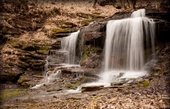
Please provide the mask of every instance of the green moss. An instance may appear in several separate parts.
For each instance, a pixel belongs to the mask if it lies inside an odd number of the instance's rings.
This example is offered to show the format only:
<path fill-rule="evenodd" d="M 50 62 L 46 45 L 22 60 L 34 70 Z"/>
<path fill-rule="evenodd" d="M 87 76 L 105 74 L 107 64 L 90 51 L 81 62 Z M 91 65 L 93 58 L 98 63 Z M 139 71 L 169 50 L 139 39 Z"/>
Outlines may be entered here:
<path fill-rule="evenodd" d="M 97 53 L 98 51 L 99 50 L 95 47 L 92 47 L 91 50 L 93 53 Z"/>
<path fill-rule="evenodd" d="M 26 68 L 30 65 L 27 63 L 22 61 L 18 61 L 18 64 L 20 65 L 17 65 L 23 68 Z"/>
<path fill-rule="evenodd" d="M 52 33 L 59 33 L 68 32 L 70 28 L 54 28 L 56 29 L 52 29 Z"/>
<path fill-rule="evenodd" d="M 149 86 L 150 83 L 149 80 L 145 80 L 142 82 L 143 86 Z"/>
<path fill-rule="evenodd" d="M 86 51 L 83 53 L 82 60 L 85 60 L 88 56 L 90 53 L 89 51 Z"/>
<path fill-rule="evenodd" d="M 100 97 L 96 95 L 91 98 L 94 100 L 99 98 Z"/>
<path fill-rule="evenodd" d="M 87 80 L 87 78 L 83 76 L 84 77 L 80 77 L 77 81 L 76 83 L 72 84 L 73 83 L 68 83 L 65 85 L 66 87 L 71 89 L 75 89 Z"/>
<path fill-rule="evenodd" d="M 24 92 L 18 89 L 12 89 L 14 90 L 8 89 L 4 90 L 2 90 L 0 97 L 0 99 L 7 99 L 8 98 L 17 96 L 23 94 Z"/>
<path fill-rule="evenodd" d="M 100 49 L 95 47 L 89 46 L 88 45 L 85 49 L 84 54 L 83 52 L 82 60 L 85 60 L 90 54 L 91 53 L 98 53 Z"/>
<path fill-rule="evenodd" d="M 26 46 L 27 43 L 24 41 L 18 41 L 18 39 L 16 38 L 11 38 L 9 42 L 8 42 L 12 47 L 17 48 L 23 48 L 21 47 Z"/>
<path fill-rule="evenodd" d="M 78 81 L 74 84 L 75 89 L 76 88 L 86 81 L 88 79 L 85 77 L 80 77 Z"/>
<path fill-rule="evenodd" d="M 17 75 L 13 72 L 9 70 L 8 69 L 6 73 L 10 76 L 15 76 Z"/>
<path fill-rule="evenodd" d="M 48 50 L 50 46 L 46 45 L 43 46 L 39 49 L 42 50 L 46 50 L 47 51 Z"/>
<path fill-rule="evenodd" d="M 37 50 L 37 53 L 43 54 L 48 51 L 48 49 L 51 47 L 49 45 L 45 45 L 41 47 Z"/>
<path fill-rule="evenodd" d="M 104 18 L 103 17 L 95 14 L 91 14 L 81 13 L 77 13 L 77 16 L 88 19 L 95 19 L 93 20 L 97 19 L 96 20 L 100 18 Z"/>
<path fill-rule="evenodd" d="M 140 87 L 142 85 L 139 83 L 137 83 L 137 86 Z"/>
<path fill-rule="evenodd" d="M 68 83 L 65 85 L 67 88 L 74 89 L 75 89 L 75 85 L 70 83 Z"/>
<path fill-rule="evenodd" d="M 32 43 L 41 43 L 43 41 L 41 40 L 32 40 Z"/>
<path fill-rule="evenodd" d="M 20 77 L 17 82 L 20 83 L 22 83 L 26 78 L 24 76 L 20 76 Z"/>
<path fill-rule="evenodd" d="M 63 20 L 56 20 L 52 22 L 54 23 L 54 24 L 59 27 L 64 24 L 67 23 Z"/>
<path fill-rule="evenodd" d="M 11 68 L 11 67 L 8 63 L 4 63 L 3 66 L 5 68 Z"/>
<path fill-rule="evenodd" d="M 20 60 L 25 62 L 29 62 L 33 59 L 32 58 L 28 56 L 24 56 L 24 55 L 18 58 L 20 59 Z"/>
<path fill-rule="evenodd" d="M 94 19 L 87 19 L 82 21 L 81 22 L 82 26 L 85 26 L 90 25 L 88 24 L 94 21 Z"/>
<path fill-rule="evenodd" d="M 148 85 L 149 87 L 150 81 L 147 79 L 145 79 L 145 80 L 138 83 L 137 85 L 138 87 L 143 86 L 147 87 Z"/>
<path fill-rule="evenodd" d="M 37 50 L 37 53 L 42 54 L 43 54 L 48 50 Z"/>

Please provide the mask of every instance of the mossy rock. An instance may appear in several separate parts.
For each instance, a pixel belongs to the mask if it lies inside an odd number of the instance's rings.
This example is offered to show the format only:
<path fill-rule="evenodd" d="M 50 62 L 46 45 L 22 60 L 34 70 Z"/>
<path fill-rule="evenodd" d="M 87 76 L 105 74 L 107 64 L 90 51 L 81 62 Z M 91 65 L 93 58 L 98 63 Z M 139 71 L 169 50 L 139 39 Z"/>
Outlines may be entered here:
<path fill-rule="evenodd" d="M 20 77 L 17 82 L 17 83 L 22 84 L 24 82 L 26 82 L 31 81 L 25 76 L 20 76 Z"/>
<path fill-rule="evenodd" d="M 36 60 L 38 61 L 33 61 L 35 62 L 31 63 L 31 69 L 40 71 L 44 71 L 43 70 L 45 64 L 45 61 L 43 60 Z"/>
<path fill-rule="evenodd" d="M 50 38 L 54 38 L 55 39 L 56 38 L 65 37 L 69 35 L 70 33 L 71 32 L 72 32 L 70 28 L 63 28 L 65 29 L 61 28 L 54 28 L 56 29 L 52 29 L 52 35 L 51 33 Z"/>
<path fill-rule="evenodd" d="M 6 73 L 10 76 L 8 77 L 13 77 L 17 75 L 17 74 L 9 69 L 9 70 L 6 71 Z"/>
<path fill-rule="evenodd" d="M 70 29 L 71 28 L 54 28 L 56 29 L 52 29 L 52 32 L 53 34 L 58 33 L 68 33 Z"/>
<path fill-rule="evenodd" d="M 47 54 L 48 51 L 50 47 L 49 45 L 45 45 L 41 47 L 36 51 L 36 52 L 40 54 Z"/>
<path fill-rule="evenodd" d="M 41 46 L 35 45 L 30 44 L 28 45 L 27 45 L 21 49 L 28 51 L 35 51 L 41 48 L 39 47 Z"/>
<path fill-rule="evenodd" d="M 25 92 L 21 90 L 17 89 L 4 89 L 6 90 L 2 90 L 0 95 L 0 99 L 5 99 L 18 96 L 24 94 Z"/>
<path fill-rule="evenodd" d="M 71 22 L 69 22 L 62 20 L 57 20 L 52 22 L 55 23 L 57 27 L 64 28 L 72 28 L 77 26 L 77 25 Z"/>
<path fill-rule="evenodd" d="M 82 84 L 89 81 L 89 78 L 85 77 L 87 76 L 83 76 L 79 78 L 77 79 L 79 80 L 68 82 L 70 83 L 65 84 L 65 87 L 71 89 L 75 89 Z"/>
<path fill-rule="evenodd" d="M 90 24 L 90 23 L 94 21 L 93 19 L 88 19 L 81 21 L 82 26 L 86 26 Z"/>
<path fill-rule="evenodd" d="M 93 20 L 97 19 L 102 18 L 104 17 L 94 14 L 91 14 L 81 13 L 77 13 L 77 16 L 88 19 L 95 19 Z"/>
<path fill-rule="evenodd" d="M 21 68 L 26 69 L 30 66 L 28 63 L 22 61 L 18 61 L 18 62 L 17 66 Z"/>
<path fill-rule="evenodd" d="M 8 42 L 12 47 L 21 49 L 24 45 L 25 47 L 27 43 L 24 41 L 18 41 L 18 39 L 16 38 L 11 38 L 9 42 Z"/>
<path fill-rule="evenodd" d="M 86 50 L 85 50 L 81 59 L 83 61 L 84 60 L 89 56 L 90 52 Z"/>
<path fill-rule="evenodd" d="M 150 82 L 148 79 L 146 79 L 142 81 L 137 84 L 137 86 L 140 86 L 138 87 L 142 86 L 146 87 L 149 86 Z"/>
<path fill-rule="evenodd" d="M 6 26 L 2 26 L 1 24 L 0 31 L 0 35 L 1 35 L 7 38 L 8 39 L 10 39 L 12 37 L 18 38 L 22 32 L 19 30 L 15 28 L 13 28 Z"/>
<path fill-rule="evenodd" d="M 22 56 L 19 56 L 19 59 L 24 62 L 28 63 L 32 63 L 38 60 L 45 60 L 46 56 L 47 55 L 42 55 L 35 53 L 25 53 L 27 54 L 22 54 Z"/>
<path fill-rule="evenodd" d="M 19 59 L 18 63 L 18 67 L 25 69 L 30 68 L 34 70 L 41 70 L 42 72 L 43 68 L 44 68 L 46 55 L 42 55 L 35 53 L 31 54 L 33 53 L 27 53 L 25 54 L 21 55 L 23 56 L 19 56 L 20 61 Z M 45 49 L 44 53 L 46 51 Z"/>
<path fill-rule="evenodd" d="M 22 49 L 27 51 L 31 51 L 42 50 L 48 50 L 49 46 L 50 46 L 49 41 L 39 40 L 34 40 L 32 41 L 26 43 L 28 44 L 23 45 Z"/>
<path fill-rule="evenodd" d="M 96 47 L 88 46 L 86 46 L 83 54 L 81 59 L 84 60 L 92 53 L 97 53 L 101 52 L 101 49 Z"/>
<path fill-rule="evenodd" d="M 47 50 L 40 50 L 42 49 L 35 51 L 39 54 L 47 54 Z"/>
<path fill-rule="evenodd" d="M 33 61 L 34 59 L 31 57 L 23 55 L 24 56 L 20 56 L 19 59 L 24 62 L 29 63 Z"/>
<path fill-rule="evenodd" d="M 25 57 L 28 57 L 32 59 L 33 60 L 44 60 L 46 57 L 46 55 L 42 55 L 35 53 L 34 54 L 30 53 L 28 54 L 26 54 Z M 31 62 L 32 62 L 32 61 L 31 60 Z"/>
<path fill-rule="evenodd" d="M 74 84 L 70 83 L 65 84 L 65 87 L 71 89 L 75 89 L 76 88 Z"/>

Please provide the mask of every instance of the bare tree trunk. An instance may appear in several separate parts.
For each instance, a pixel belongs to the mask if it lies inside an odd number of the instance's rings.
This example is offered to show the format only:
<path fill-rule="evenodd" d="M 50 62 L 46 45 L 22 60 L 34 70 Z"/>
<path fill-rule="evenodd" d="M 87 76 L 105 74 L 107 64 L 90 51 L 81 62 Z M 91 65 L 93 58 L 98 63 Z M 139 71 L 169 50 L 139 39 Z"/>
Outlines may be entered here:
<path fill-rule="evenodd" d="M 137 0 L 131 0 L 132 2 L 133 9 L 135 9 L 136 4 Z"/>
<path fill-rule="evenodd" d="M 93 8 L 94 7 L 95 7 L 96 4 L 98 0 L 94 0 Z"/>

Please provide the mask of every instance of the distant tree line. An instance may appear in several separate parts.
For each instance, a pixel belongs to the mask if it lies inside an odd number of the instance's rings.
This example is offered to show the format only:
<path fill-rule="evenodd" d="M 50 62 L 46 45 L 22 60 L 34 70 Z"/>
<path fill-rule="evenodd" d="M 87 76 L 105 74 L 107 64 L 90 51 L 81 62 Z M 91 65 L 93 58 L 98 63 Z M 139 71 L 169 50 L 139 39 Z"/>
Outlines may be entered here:
<path fill-rule="evenodd" d="M 105 0 L 105 2 L 110 2 L 114 4 L 118 2 L 122 3 L 120 4 L 125 7 L 126 2 L 130 8 L 131 4 L 132 6 L 135 10 L 135 7 L 137 0 Z M 94 6 L 95 8 L 96 3 L 97 5 L 98 0 L 94 0 L 93 8 Z"/>
<path fill-rule="evenodd" d="M 0 6 L 1 12 L 3 10 L 9 12 L 9 11 L 18 12 L 22 10 L 28 11 L 28 1 L 30 0 L 0 0 Z"/>

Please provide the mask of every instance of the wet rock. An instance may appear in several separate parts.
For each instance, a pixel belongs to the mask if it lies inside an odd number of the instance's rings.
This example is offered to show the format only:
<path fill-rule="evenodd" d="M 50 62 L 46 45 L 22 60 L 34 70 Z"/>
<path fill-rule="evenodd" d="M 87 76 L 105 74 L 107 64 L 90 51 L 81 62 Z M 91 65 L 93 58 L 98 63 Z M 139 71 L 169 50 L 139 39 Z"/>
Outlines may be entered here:
<path fill-rule="evenodd" d="M 35 70 L 43 71 L 44 66 L 46 62 L 43 60 L 35 60 L 37 61 L 32 61 L 34 62 L 30 63 L 32 69 Z"/>
<path fill-rule="evenodd" d="M 50 36 L 50 38 L 54 39 L 61 38 L 65 37 L 70 35 L 70 33 L 75 31 L 78 29 L 74 28 L 55 28 L 50 32 L 52 32 Z"/>
<path fill-rule="evenodd" d="M 61 42 L 62 41 L 59 40 L 55 41 L 51 46 L 53 47 L 50 49 L 61 49 Z"/>
<path fill-rule="evenodd" d="M 112 81 L 111 86 L 120 86 L 126 83 L 126 81 L 121 81 L 119 82 L 113 82 Z"/>
<path fill-rule="evenodd" d="M 105 86 L 102 85 L 98 85 L 100 86 L 82 86 L 82 90 L 81 88 L 82 92 L 86 92 L 99 90 L 103 88 Z"/>

